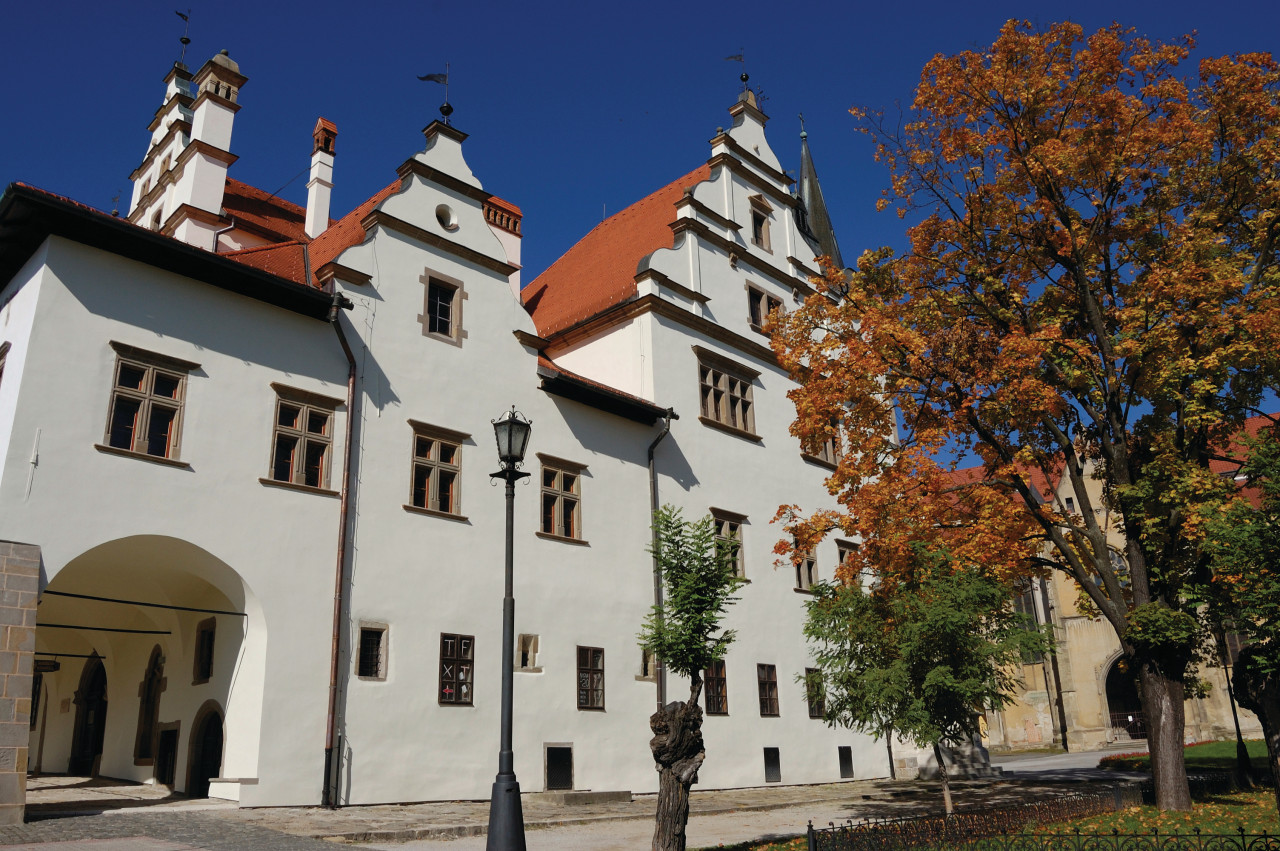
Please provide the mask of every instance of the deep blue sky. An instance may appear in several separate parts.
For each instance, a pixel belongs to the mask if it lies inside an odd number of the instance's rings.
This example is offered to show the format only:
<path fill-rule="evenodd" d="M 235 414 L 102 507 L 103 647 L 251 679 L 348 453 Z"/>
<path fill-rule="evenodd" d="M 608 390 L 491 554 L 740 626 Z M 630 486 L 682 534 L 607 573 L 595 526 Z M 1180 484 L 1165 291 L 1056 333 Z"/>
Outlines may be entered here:
<path fill-rule="evenodd" d="M 451 63 L 455 126 L 471 135 L 465 153 L 485 188 L 523 207 L 526 283 L 602 219 L 697 166 L 708 157 L 707 145 L 739 90 L 739 66 L 722 58 L 744 49 L 752 85 L 763 88 L 771 142 L 788 170 L 798 169 L 798 112 L 804 113 L 817 166 L 846 260 L 875 244 L 901 244 L 901 223 L 889 213 L 875 214 L 874 200 L 886 177 L 846 111 L 852 104 L 884 109 L 909 100 L 921 68 L 930 56 L 990 44 L 1004 19 L 1018 16 L 1044 25 L 1068 17 L 1093 30 L 1116 19 L 1153 38 L 1166 40 L 1196 29 L 1204 54 L 1280 49 L 1280 2 L 872 3 L 655 2 L 641 3 L 519 3 L 488 0 L 294 4 L 151 0 L 127 3 L 11 3 L 5 11 L 0 98 L 0 183 L 23 180 L 106 210 L 118 189 L 126 206 L 129 174 L 145 153 L 148 123 L 162 99 L 162 78 L 178 55 L 181 24 L 172 9 L 193 7 L 188 65 L 193 69 L 225 47 L 250 79 L 241 93 L 232 149 L 240 157 L 230 174 L 268 191 L 276 190 L 309 165 L 311 127 L 321 114 L 339 127 L 333 214 L 340 215 L 392 180 L 396 166 L 422 146 L 421 129 L 437 116 L 443 88 L 414 79 Z M 279 192 L 296 203 L 305 201 L 305 174 Z"/>

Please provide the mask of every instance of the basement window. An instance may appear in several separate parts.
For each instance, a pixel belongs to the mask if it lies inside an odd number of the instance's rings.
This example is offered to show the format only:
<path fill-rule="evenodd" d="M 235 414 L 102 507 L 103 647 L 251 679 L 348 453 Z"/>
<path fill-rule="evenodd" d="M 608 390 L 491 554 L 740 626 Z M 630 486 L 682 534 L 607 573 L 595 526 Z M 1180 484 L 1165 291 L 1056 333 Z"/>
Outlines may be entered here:
<path fill-rule="evenodd" d="M 362 679 L 373 680 L 385 680 L 387 667 L 387 626 L 373 624 L 360 626 L 357 665 L 357 676 Z"/>

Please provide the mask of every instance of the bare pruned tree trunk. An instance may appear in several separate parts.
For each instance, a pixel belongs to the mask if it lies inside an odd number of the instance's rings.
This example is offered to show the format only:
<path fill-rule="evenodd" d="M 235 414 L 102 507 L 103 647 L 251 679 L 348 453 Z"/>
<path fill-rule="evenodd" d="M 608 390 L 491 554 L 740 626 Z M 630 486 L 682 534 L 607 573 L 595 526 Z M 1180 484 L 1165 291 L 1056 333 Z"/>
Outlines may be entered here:
<path fill-rule="evenodd" d="M 654 734 L 650 744 L 660 778 L 655 828 L 651 847 L 652 851 L 685 851 L 690 788 L 697 780 L 698 771 L 706 757 L 701 730 L 703 714 L 697 702 L 702 683 L 700 678 L 694 678 L 688 703 L 672 702 L 653 714 L 649 723 Z"/>
<path fill-rule="evenodd" d="M 947 816 L 953 815 L 953 805 L 949 783 L 949 777 L 944 759 L 939 745 L 936 741 L 933 745 L 934 754 L 938 764 L 939 775 L 941 780 L 945 812 Z"/>
<path fill-rule="evenodd" d="M 1184 758 L 1185 690 L 1182 682 L 1165 676 L 1152 662 L 1141 662 L 1138 667 L 1141 690 L 1141 701 L 1146 718 L 1156 804 L 1160 810 L 1191 810 L 1191 805 Z"/>

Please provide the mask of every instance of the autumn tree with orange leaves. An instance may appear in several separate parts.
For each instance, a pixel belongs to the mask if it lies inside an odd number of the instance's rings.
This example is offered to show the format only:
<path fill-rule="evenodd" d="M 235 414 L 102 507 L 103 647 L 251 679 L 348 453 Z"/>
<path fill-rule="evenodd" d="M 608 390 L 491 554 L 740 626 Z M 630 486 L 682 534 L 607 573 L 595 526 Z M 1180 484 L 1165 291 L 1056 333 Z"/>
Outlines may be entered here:
<path fill-rule="evenodd" d="M 902 257 L 886 249 L 863 254 L 855 271 L 829 269 L 803 307 L 778 321 L 774 349 L 800 385 L 792 394 L 798 415 L 792 431 L 810 448 L 835 438 L 842 449 L 829 483 L 841 509 L 807 514 L 795 505 L 779 511 L 804 547 L 835 528 L 866 541 L 845 570 L 875 570 L 887 591 L 912 567 L 911 546 L 921 539 L 1009 579 L 1054 569 L 1067 572 L 1117 634 L 1139 681 L 1148 725 L 1158 807 L 1190 808 L 1182 751 L 1185 689 L 1194 674 L 1199 632 L 1191 588 L 1205 575 L 1204 524 L 1231 487 L 1210 471 L 1209 461 L 1280 376 L 1280 275 L 1277 271 L 1280 197 L 1280 69 L 1269 54 L 1246 54 L 1200 61 L 1198 77 L 1185 63 L 1194 40 L 1154 44 L 1115 24 L 1086 38 L 1076 24 L 1057 24 L 1043 31 L 1011 20 L 990 48 L 929 61 L 902 123 L 856 112 L 892 176 L 880 204 L 913 221 Z M 978 454 L 981 474 L 960 477 L 935 460 L 945 451 Z M 1063 479 L 1079 513 L 1032 486 L 1036 474 Z M 1109 548 L 1100 507 L 1123 531 L 1122 559 Z M 1102 480 L 1102 506 L 1087 486 L 1091 476 Z"/>

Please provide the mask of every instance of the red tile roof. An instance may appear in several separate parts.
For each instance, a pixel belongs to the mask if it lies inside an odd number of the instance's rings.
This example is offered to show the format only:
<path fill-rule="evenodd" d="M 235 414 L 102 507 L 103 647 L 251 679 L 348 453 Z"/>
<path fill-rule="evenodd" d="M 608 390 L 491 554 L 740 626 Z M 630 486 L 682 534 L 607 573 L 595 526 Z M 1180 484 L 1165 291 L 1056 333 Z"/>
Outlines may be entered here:
<path fill-rule="evenodd" d="M 710 178 L 710 166 L 704 165 L 607 219 L 590 232 L 524 289 L 522 298 L 542 337 L 548 337 L 636 295 L 637 289 L 634 279 L 640 262 L 658 249 L 672 247 L 675 239 L 668 225 L 677 218 L 675 207 L 686 188 Z"/>
<path fill-rule="evenodd" d="M 227 178 L 223 200 L 224 215 L 234 219 L 237 225 L 246 225 L 280 241 L 296 240 L 306 242 L 305 225 L 305 208 L 266 193 L 261 190 L 231 178 Z"/>
<path fill-rule="evenodd" d="M 222 253 L 224 256 L 246 265 L 254 267 L 300 284 L 305 282 L 305 248 L 302 242 L 293 240 L 285 242 Z"/>

